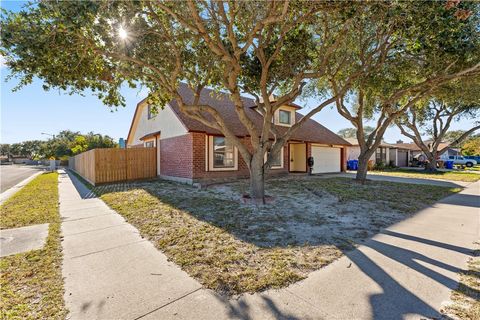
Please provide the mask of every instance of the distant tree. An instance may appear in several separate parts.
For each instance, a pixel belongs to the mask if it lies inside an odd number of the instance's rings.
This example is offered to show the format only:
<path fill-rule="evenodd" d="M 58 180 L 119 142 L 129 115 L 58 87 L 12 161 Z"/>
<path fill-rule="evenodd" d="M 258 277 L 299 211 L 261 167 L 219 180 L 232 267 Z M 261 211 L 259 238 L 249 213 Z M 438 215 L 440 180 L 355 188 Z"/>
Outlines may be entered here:
<path fill-rule="evenodd" d="M 463 118 L 477 119 L 480 114 L 480 78 L 477 82 L 469 79 L 466 81 L 457 81 L 451 84 L 442 86 L 432 93 L 432 95 L 422 103 L 418 103 L 411 106 L 407 109 L 405 114 L 397 118 L 396 123 L 402 134 L 413 140 L 426 156 L 428 161 L 425 169 L 429 171 L 436 171 L 436 166 L 437 158 L 441 155 L 451 146 L 460 146 L 471 134 L 480 129 L 480 120 L 468 130 L 457 131 L 449 135 L 449 145 L 440 149 L 440 144 L 444 141 L 453 121 L 457 121 Z M 427 135 L 429 139 L 423 139 Z"/>
<path fill-rule="evenodd" d="M 473 136 L 465 141 L 462 145 L 461 147 L 461 151 L 463 155 L 471 156 L 472 155 L 479 155 L 480 157 L 480 135 L 476 134 L 478 135 Z"/>
<path fill-rule="evenodd" d="M 79 135 L 75 137 L 74 141 L 70 146 L 71 150 L 74 155 L 79 154 L 88 150 L 88 145 L 87 140 L 84 136 L 80 135 Z"/>
<path fill-rule="evenodd" d="M 357 129 L 355 128 L 345 128 L 338 131 L 337 134 L 344 138 L 356 138 L 357 132 L 356 134 Z M 366 126 L 362 129 L 364 130 L 364 134 L 367 135 L 371 134 L 374 130 L 376 128 L 374 128 L 370 126 Z"/>
<path fill-rule="evenodd" d="M 9 144 L 0 144 L 0 155 L 10 157 L 10 151 L 11 145 Z"/>
<path fill-rule="evenodd" d="M 71 151 L 75 155 L 92 149 L 99 148 L 114 148 L 118 146 L 118 145 L 112 138 L 107 135 L 104 136 L 100 134 L 96 134 L 90 131 L 87 135 L 77 135 L 74 140 L 74 141 L 70 146 Z"/>

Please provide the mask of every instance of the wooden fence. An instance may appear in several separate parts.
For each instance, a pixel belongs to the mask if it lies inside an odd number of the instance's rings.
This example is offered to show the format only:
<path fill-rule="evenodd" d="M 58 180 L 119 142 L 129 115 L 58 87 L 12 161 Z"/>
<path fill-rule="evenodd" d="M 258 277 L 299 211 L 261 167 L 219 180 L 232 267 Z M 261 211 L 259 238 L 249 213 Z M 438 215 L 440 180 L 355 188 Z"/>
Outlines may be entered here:
<path fill-rule="evenodd" d="M 135 148 L 125 149 L 108 148 L 104 149 L 93 149 L 69 158 L 69 168 L 80 175 L 89 182 L 94 185 L 105 183 L 144 179 L 156 177 L 157 173 L 156 148 Z"/>

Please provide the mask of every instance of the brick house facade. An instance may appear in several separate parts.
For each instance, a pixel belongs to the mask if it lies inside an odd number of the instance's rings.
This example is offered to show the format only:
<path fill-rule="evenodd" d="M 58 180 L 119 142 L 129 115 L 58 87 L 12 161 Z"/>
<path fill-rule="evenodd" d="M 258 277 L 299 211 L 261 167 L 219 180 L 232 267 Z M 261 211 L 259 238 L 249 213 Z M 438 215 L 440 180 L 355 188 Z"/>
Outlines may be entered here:
<path fill-rule="evenodd" d="M 221 133 L 198 122 L 181 113 L 175 101 L 169 103 L 155 115 L 151 114 L 150 109 L 144 100 L 137 105 L 127 140 L 127 147 L 137 147 L 142 145 L 157 148 L 157 172 L 160 177 L 190 183 L 243 178 L 249 178 L 249 171 L 247 165 L 236 148 L 229 146 Z M 315 164 L 313 168 L 314 173 L 345 171 L 347 142 L 313 120 L 308 120 L 297 131 L 292 138 L 283 148 L 275 166 L 268 171 L 267 175 L 286 175 L 292 172 L 307 173 L 307 157 L 314 157 Z M 250 138 L 238 119 L 232 103 L 225 94 L 214 99 L 209 91 L 202 93 L 202 103 L 207 103 L 221 112 L 230 121 L 229 125 L 246 146 L 250 146 Z M 296 111 L 299 107 L 295 105 L 281 107 L 279 111 L 285 114 L 275 116 L 275 125 L 281 116 L 294 123 L 303 117 Z M 244 98 L 246 112 L 250 119 L 261 124 L 263 120 L 255 108 L 253 99 Z M 179 90 L 184 100 L 192 99 L 192 92 L 183 84 Z M 229 166 L 217 166 L 219 161 L 227 161 Z M 279 130 L 286 130 L 285 125 L 278 123 Z"/>

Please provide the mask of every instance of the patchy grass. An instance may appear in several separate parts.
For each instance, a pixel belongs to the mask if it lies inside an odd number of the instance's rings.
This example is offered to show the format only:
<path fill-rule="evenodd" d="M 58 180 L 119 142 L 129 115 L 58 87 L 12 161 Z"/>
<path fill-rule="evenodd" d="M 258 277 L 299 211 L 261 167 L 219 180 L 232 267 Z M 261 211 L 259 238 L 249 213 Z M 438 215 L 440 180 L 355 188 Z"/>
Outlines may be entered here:
<path fill-rule="evenodd" d="M 18 192 L 4 202 L 1 209 L 0 229 L 14 228 L 36 224 L 48 223 L 58 216 L 58 175 L 55 173 L 43 174 L 34 179 Z"/>
<path fill-rule="evenodd" d="M 453 181 L 474 182 L 480 180 L 480 175 L 476 173 L 467 172 L 451 171 L 438 171 L 434 173 L 431 173 L 420 170 L 398 169 L 392 169 L 388 170 L 386 169 L 382 171 L 370 171 L 369 174 L 378 174 L 383 175 L 403 177 L 414 178 L 427 179 L 448 180 Z"/>
<path fill-rule="evenodd" d="M 63 302 L 63 281 L 61 273 L 62 256 L 60 234 L 60 218 L 58 208 L 58 173 L 47 173 L 39 176 L 3 204 L 0 208 L 2 215 L 0 227 L 4 229 L 42 223 L 49 223 L 49 232 L 44 248 L 1 258 L 0 263 L 0 319 L 64 319 L 67 313 Z"/>
<path fill-rule="evenodd" d="M 240 204 L 241 195 L 247 187 L 247 181 L 215 186 L 207 190 L 200 190 L 186 185 L 164 181 L 159 181 L 96 187 L 95 191 L 112 208 L 125 217 L 127 221 L 137 227 L 142 235 L 151 241 L 173 261 L 208 288 L 229 295 L 282 287 L 304 278 L 311 272 L 330 263 L 355 246 L 391 224 L 401 220 L 413 212 L 458 190 L 443 187 L 427 186 L 428 192 L 415 192 L 411 185 L 372 181 L 365 185 L 359 185 L 350 179 L 309 177 L 304 179 L 271 179 L 267 184 L 268 193 L 275 196 L 275 202 L 261 207 Z"/>
<path fill-rule="evenodd" d="M 480 172 L 480 165 L 477 165 L 470 168 L 466 168 L 465 170 L 467 171 L 471 171 Z"/>
<path fill-rule="evenodd" d="M 413 213 L 429 205 L 433 204 L 439 200 L 453 193 L 459 192 L 461 188 L 452 188 L 429 185 L 415 185 L 382 181 L 368 181 L 364 184 L 359 183 L 346 178 L 338 178 L 336 179 L 320 179 L 307 182 L 304 184 L 315 190 L 324 190 L 338 197 L 339 202 L 364 201 L 383 203 L 391 209 L 406 213 Z"/>
<path fill-rule="evenodd" d="M 475 250 L 474 257 L 469 260 L 468 265 L 468 270 L 460 274 L 460 280 L 459 287 L 453 292 L 451 298 L 453 303 L 447 307 L 444 311 L 447 315 L 451 317 L 453 316 L 459 319 L 464 319 L 473 320 L 480 319 L 480 250 Z"/>

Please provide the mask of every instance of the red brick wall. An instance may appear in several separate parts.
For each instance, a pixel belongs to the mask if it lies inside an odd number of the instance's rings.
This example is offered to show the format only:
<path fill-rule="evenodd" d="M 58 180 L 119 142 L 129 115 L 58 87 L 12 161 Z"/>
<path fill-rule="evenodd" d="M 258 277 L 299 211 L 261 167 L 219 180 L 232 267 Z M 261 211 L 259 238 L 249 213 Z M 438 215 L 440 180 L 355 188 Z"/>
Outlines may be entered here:
<path fill-rule="evenodd" d="M 206 152 L 206 134 L 202 133 L 191 133 L 193 140 L 193 179 L 216 179 L 239 178 L 244 178 L 249 177 L 249 171 L 247 165 L 239 152 L 238 154 L 238 170 L 232 171 L 206 171 L 206 163 L 207 159 L 205 158 Z M 268 175 L 283 174 L 288 172 L 288 164 L 289 158 L 287 145 L 284 148 L 284 169 L 270 169 Z M 251 145 L 249 136 L 242 139 L 243 143 L 251 150 Z"/>
<path fill-rule="evenodd" d="M 160 140 L 160 167 L 161 175 L 192 179 L 193 175 L 192 163 L 193 159 L 193 150 L 192 145 L 193 139 L 192 134 L 188 134 L 184 135 Z"/>

